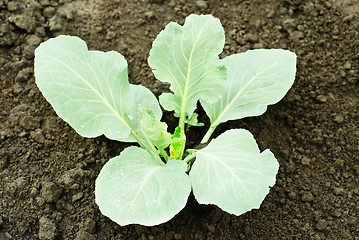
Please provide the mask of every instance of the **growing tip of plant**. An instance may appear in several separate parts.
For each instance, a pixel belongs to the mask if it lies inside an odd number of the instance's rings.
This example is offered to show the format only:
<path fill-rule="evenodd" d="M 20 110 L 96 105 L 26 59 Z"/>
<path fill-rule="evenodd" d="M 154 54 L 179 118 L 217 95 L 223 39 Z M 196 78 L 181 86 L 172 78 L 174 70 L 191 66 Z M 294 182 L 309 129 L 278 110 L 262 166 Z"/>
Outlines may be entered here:
<path fill-rule="evenodd" d="M 172 142 L 170 146 L 170 155 L 171 159 L 175 159 L 179 160 L 182 159 L 183 154 L 185 149 L 186 141 L 186 136 L 184 131 L 180 126 L 176 127 L 176 128 L 172 138 Z"/>

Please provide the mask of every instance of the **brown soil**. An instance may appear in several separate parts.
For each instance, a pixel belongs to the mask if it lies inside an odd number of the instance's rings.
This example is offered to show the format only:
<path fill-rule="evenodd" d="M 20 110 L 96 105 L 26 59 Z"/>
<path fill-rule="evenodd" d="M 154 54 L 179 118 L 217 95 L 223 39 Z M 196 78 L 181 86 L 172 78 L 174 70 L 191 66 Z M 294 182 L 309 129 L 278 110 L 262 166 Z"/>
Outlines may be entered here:
<path fill-rule="evenodd" d="M 359 239 L 359 40 L 359 5 L 357 1 L 289 0 L 196 1 L 192 0 L 86 0 L 81 1 L 61 0 L 0 0 L 0 235 L 0 239 L 231 239 Z M 265 114 L 259 117 L 229 122 L 220 126 L 214 136 L 231 128 L 245 128 L 251 131 L 262 149 L 271 148 L 281 164 L 276 183 L 258 210 L 253 210 L 240 216 L 230 215 L 213 206 L 199 205 L 191 196 L 186 207 L 168 223 L 153 227 L 133 225 L 122 227 L 103 216 L 94 202 L 94 182 L 101 168 L 110 158 L 119 154 L 128 144 L 108 140 L 103 137 L 92 139 L 83 138 L 57 116 L 36 87 L 33 76 L 33 64 L 34 50 L 40 42 L 60 34 L 77 35 L 86 41 L 91 49 L 115 50 L 123 54 L 129 63 L 129 75 L 132 83 L 145 85 L 157 95 L 167 90 L 167 86 L 155 80 L 146 62 L 152 42 L 160 31 L 171 21 L 182 23 L 189 13 L 210 13 L 220 19 L 226 31 L 226 43 L 225 50 L 221 57 L 254 48 L 283 48 L 296 52 L 298 59 L 298 70 L 294 86 L 281 102 L 269 108 Z M 193 128 L 194 132 L 189 139 L 197 144 L 204 132 L 205 128 Z M 170 112 L 163 117 L 173 128 L 175 123 Z"/>

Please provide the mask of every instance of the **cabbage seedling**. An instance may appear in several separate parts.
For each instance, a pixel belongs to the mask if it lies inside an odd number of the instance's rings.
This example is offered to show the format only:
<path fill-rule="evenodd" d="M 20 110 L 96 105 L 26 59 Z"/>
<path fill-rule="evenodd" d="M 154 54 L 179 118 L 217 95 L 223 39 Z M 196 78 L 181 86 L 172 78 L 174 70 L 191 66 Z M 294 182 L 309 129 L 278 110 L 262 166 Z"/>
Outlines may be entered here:
<path fill-rule="evenodd" d="M 159 34 L 153 43 L 148 62 L 156 78 L 161 81 L 170 83 L 170 93 L 163 93 L 158 100 L 146 87 L 128 83 L 127 63 L 123 56 L 116 52 L 89 51 L 85 42 L 78 37 L 68 36 L 60 36 L 48 40 L 40 45 L 35 52 L 35 71 L 36 83 L 44 96 L 51 104 L 58 115 L 75 129 L 77 133 L 84 137 L 95 137 L 104 135 L 110 139 L 126 142 L 137 142 L 141 147 L 132 146 L 125 149 L 120 155 L 109 160 L 104 166 L 96 180 L 95 199 L 102 213 L 120 225 L 139 224 L 150 226 L 163 223 L 171 219 L 185 206 L 191 190 L 199 203 L 216 205 L 228 213 L 239 215 L 259 206 L 269 191 L 269 187 L 274 185 L 279 165 L 270 150 L 260 151 L 251 133 L 243 129 L 234 129 L 224 132 L 200 150 L 189 149 L 185 158 L 186 130 L 189 126 L 203 126 L 197 120 L 196 106 L 199 101 L 210 119 L 210 126 L 202 141 L 206 144 L 218 125 L 227 121 L 263 114 L 268 106 L 281 100 L 293 83 L 296 70 L 296 54 L 282 49 L 251 50 L 220 59 L 218 55 L 222 52 L 225 41 L 224 30 L 219 20 L 210 15 L 189 15 L 183 26 L 171 22 Z M 179 123 L 173 134 L 168 133 L 166 123 L 161 122 L 162 112 L 160 105 L 167 111 L 174 111 L 174 115 L 179 118 Z"/>

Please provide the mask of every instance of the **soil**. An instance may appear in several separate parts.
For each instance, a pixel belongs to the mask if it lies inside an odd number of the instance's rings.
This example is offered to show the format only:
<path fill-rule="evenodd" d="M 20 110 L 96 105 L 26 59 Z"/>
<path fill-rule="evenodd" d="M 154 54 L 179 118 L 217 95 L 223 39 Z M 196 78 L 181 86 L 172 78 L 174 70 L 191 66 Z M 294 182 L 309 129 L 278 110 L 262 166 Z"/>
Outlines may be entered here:
<path fill-rule="evenodd" d="M 0 0 L 0 220 L 0 240 L 13 239 L 184 239 L 359 239 L 359 21 L 359 3 L 354 0 L 244 0 L 208 1 L 182 0 L 75 0 Z M 115 50 L 124 55 L 129 64 L 130 83 L 145 85 L 158 96 L 164 91 L 168 91 L 168 86 L 156 80 L 146 62 L 152 42 L 160 31 L 171 21 L 182 23 L 190 13 L 205 14 L 210 13 L 221 20 L 226 32 L 226 45 L 221 57 L 255 48 L 284 48 L 295 52 L 298 57 L 296 80 L 291 90 L 278 104 L 269 107 L 266 113 L 259 117 L 227 122 L 216 130 L 214 137 L 228 129 L 235 128 L 245 128 L 253 133 L 261 149 L 271 149 L 281 164 L 276 183 L 258 210 L 253 210 L 240 216 L 229 215 L 213 205 L 199 205 L 191 195 L 186 207 L 169 222 L 153 227 L 134 225 L 121 227 L 100 213 L 94 201 L 94 182 L 101 168 L 110 158 L 119 154 L 128 144 L 109 140 L 104 137 L 89 139 L 82 138 L 68 125 L 58 117 L 36 87 L 33 75 L 34 49 L 44 40 L 62 34 L 77 35 L 86 41 L 90 48 L 104 51 Z M 206 128 L 193 128 L 195 133 L 189 137 L 194 146 L 199 142 Z M 172 117 L 172 113 L 165 113 L 164 120 L 168 121 L 172 130 L 176 123 Z M 202 115 L 202 121 L 209 121 Z"/>

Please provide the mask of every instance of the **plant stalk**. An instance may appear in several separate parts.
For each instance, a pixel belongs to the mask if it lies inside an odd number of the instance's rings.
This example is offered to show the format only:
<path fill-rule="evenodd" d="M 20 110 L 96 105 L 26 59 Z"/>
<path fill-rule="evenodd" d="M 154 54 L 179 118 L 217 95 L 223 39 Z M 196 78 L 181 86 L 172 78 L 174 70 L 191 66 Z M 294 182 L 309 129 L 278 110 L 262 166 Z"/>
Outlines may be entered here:
<path fill-rule="evenodd" d="M 182 160 L 185 161 L 187 163 L 193 159 L 194 157 L 195 159 L 197 155 L 197 151 L 191 154 L 184 158 L 186 159 Z"/>
<path fill-rule="evenodd" d="M 157 149 L 161 152 L 160 153 L 167 163 L 169 157 L 166 151 L 161 147 L 156 145 Z"/>
<path fill-rule="evenodd" d="M 147 142 L 147 143 L 142 140 L 134 130 L 132 130 L 131 133 L 132 135 L 140 145 L 143 148 L 147 150 L 150 154 L 151 155 L 158 160 L 161 164 L 161 165 L 165 165 L 161 159 L 157 151 L 157 150 L 150 140 L 146 138 Z"/>
<path fill-rule="evenodd" d="M 210 127 L 203 138 L 200 143 L 205 144 L 203 143 L 207 143 L 209 139 L 215 130 L 218 125 L 211 125 Z"/>

